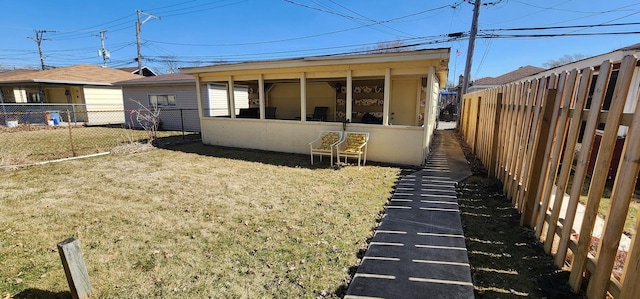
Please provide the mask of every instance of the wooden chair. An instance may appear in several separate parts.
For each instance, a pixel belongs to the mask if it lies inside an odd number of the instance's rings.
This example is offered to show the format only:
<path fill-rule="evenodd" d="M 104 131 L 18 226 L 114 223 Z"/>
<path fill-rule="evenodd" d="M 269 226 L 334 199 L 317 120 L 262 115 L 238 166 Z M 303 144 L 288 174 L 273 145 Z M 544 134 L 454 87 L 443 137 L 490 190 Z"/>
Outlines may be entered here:
<path fill-rule="evenodd" d="M 330 156 L 331 160 L 330 164 L 333 165 L 333 159 L 334 147 L 341 141 L 342 137 L 342 131 L 324 131 L 320 133 L 318 138 L 309 143 L 310 147 L 311 159 L 311 165 L 314 161 L 314 154 L 319 156 L 322 162 L 322 156 Z"/>
<path fill-rule="evenodd" d="M 358 158 L 358 165 L 359 167 L 362 160 L 362 166 L 366 165 L 366 159 L 367 145 L 369 138 L 369 133 L 359 132 L 346 132 L 344 137 L 341 142 L 336 145 L 337 160 L 340 161 L 340 157 L 344 155 L 344 162 L 347 163 L 347 157 Z"/>

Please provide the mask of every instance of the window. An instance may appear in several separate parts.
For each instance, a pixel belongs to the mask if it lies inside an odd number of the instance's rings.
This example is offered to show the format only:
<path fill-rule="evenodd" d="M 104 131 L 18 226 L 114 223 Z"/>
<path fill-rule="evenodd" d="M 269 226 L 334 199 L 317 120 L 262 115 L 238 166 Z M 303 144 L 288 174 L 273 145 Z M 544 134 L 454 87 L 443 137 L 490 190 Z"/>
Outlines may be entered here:
<path fill-rule="evenodd" d="M 149 105 L 154 106 L 176 106 L 175 95 L 173 94 L 169 94 L 171 95 L 149 95 Z"/>

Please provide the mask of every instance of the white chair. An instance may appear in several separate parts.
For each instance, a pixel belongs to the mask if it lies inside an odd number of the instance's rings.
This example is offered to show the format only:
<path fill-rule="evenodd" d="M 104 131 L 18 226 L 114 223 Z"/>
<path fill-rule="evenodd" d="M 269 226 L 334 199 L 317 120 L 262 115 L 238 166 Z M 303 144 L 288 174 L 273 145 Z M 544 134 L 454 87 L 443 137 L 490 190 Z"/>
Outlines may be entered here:
<path fill-rule="evenodd" d="M 311 159 L 311 165 L 314 161 L 314 154 L 319 156 L 322 162 L 322 156 L 330 156 L 331 160 L 330 165 L 333 166 L 333 158 L 334 148 L 336 144 L 340 142 L 342 138 L 342 131 L 324 131 L 320 133 L 318 138 L 309 143 L 310 147 Z"/>
<path fill-rule="evenodd" d="M 359 132 L 346 132 L 344 137 L 341 142 L 336 145 L 336 152 L 338 161 L 340 161 L 340 157 L 344 155 L 344 162 L 347 163 L 347 157 L 358 158 L 358 165 L 359 167 L 362 160 L 362 166 L 366 165 L 366 160 L 367 146 L 369 138 L 369 133 Z"/>

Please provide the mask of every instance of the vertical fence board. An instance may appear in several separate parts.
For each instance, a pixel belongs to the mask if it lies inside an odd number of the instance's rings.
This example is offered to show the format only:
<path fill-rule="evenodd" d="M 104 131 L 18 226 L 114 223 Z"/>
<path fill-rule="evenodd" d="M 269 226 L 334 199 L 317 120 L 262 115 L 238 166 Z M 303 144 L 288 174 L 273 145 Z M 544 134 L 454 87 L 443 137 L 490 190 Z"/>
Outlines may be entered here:
<path fill-rule="evenodd" d="M 494 124 L 492 129 L 493 133 L 493 138 L 492 142 L 491 149 L 492 154 L 488 164 L 488 173 L 491 174 L 493 170 L 494 177 L 495 175 L 496 161 L 499 143 L 499 137 L 498 139 L 499 129 L 499 125 L 501 121 L 501 114 L 500 114 L 502 106 L 502 100 L 503 94 L 499 92 L 496 96 L 495 105 L 495 113 L 493 117 L 494 119 Z"/>
<path fill-rule="evenodd" d="M 521 213 L 521 224 L 534 227 L 536 236 L 544 241 L 545 252 L 552 254 L 556 251 L 555 262 L 558 267 L 563 267 L 569 248 L 574 254 L 569 282 L 574 290 L 581 285 L 584 271 L 591 273 L 587 290 L 588 298 L 601 298 L 607 291 L 615 298 L 635 298 L 640 290 L 640 243 L 634 235 L 622 277 L 623 284 L 610 277 L 624 223 L 640 166 L 640 116 L 622 114 L 626 101 L 634 96 L 640 101 L 639 94 L 630 95 L 630 86 L 633 74 L 640 75 L 636 57 L 628 56 L 623 59 L 613 94 L 612 104 L 608 112 L 600 113 L 610 84 L 613 65 L 612 61 L 605 61 L 599 66 L 597 82 L 592 82 L 596 67 L 570 71 L 559 76 L 554 74 L 524 82 L 515 82 L 495 88 L 464 95 L 462 125 L 465 138 L 478 158 L 488 166 L 488 175 L 502 180 L 504 192 Z M 596 258 L 588 255 L 588 249 L 606 177 L 594 175 L 590 184 L 586 211 L 577 242 L 571 241 L 579 201 L 590 159 L 598 123 L 605 123 L 605 130 L 596 158 L 594 173 L 606 173 L 609 167 L 614 145 L 620 124 L 632 126 L 623 149 L 624 159 L 620 161 L 613 189 L 611 204 Z M 567 198 L 566 193 L 573 169 L 573 185 Z M 576 152 L 581 130 L 584 134 L 580 151 Z M 554 250 L 555 240 L 559 240 L 558 249 Z M 640 219 L 635 225 L 640 232 Z M 590 108 L 584 108 L 590 102 Z"/>
<path fill-rule="evenodd" d="M 597 251 L 598 259 L 596 270 L 591 277 L 587 290 L 587 295 L 591 298 L 601 298 L 605 296 L 609 282 L 615 256 L 622 231 L 629 203 L 628 201 L 635 185 L 635 179 L 629 180 L 632 175 L 628 172 L 638 173 L 633 164 L 627 163 L 625 170 L 628 178 L 617 176 L 613 191 L 609 212 Z M 622 113 L 624 108 L 631 83 L 637 60 L 633 55 L 623 58 L 616 83 L 609 113 L 595 166 L 594 173 L 607 173 L 612 158 Z M 592 233 L 598 211 L 599 205 L 606 182 L 607 176 L 593 177 L 590 190 L 581 233 Z M 595 193 L 591 195 L 591 188 L 595 188 Z M 617 197 L 628 195 L 627 198 Z M 589 205 L 593 199 L 593 205 Z M 631 156 L 638 154 L 634 152 Z M 633 142 L 637 142 L 636 138 Z M 617 184 L 620 180 L 621 184 Z"/>
<path fill-rule="evenodd" d="M 516 200 L 516 189 L 518 178 L 517 168 L 520 163 L 518 156 L 520 148 L 520 140 L 519 140 L 522 121 L 522 109 L 524 105 L 524 99 L 523 94 L 525 86 L 524 81 L 517 84 L 514 103 L 515 106 L 513 113 L 514 116 L 512 126 L 512 152 L 509 163 L 510 167 L 509 166 L 510 179 L 507 183 L 507 193 L 512 199 L 512 201 Z"/>
<path fill-rule="evenodd" d="M 572 163 L 575 153 L 575 149 L 582 122 L 582 114 L 588 95 L 592 80 L 593 68 L 589 68 L 582 71 L 578 90 L 578 94 L 575 103 L 572 117 L 570 121 L 570 125 L 562 162 L 562 167 L 558 176 L 557 185 L 552 211 L 548 225 L 547 234 L 544 243 L 544 248 L 546 253 L 550 254 L 555 236 L 562 205 L 568 182 L 572 168 Z M 556 266 L 563 267 L 565 255 L 561 261 L 556 260 Z M 563 229 L 572 229 L 571 227 L 563 226 Z"/>
<path fill-rule="evenodd" d="M 547 78 L 543 78 L 538 81 L 538 86 L 535 99 L 534 111 L 531 128 L 532 133 L 530 134 L 527 149 L 527 153 L 525 157 L 525 175 L 523 179 L 524 182 L 521 196 L 519 197 L 518 208 L 521 213 L 524 211 L 524 203 L 530 191 L 530 184 L 532 180 L 532 167 L 534 156 L 535 146 L 537 143 L 540 135 L 539 130 L 540 132 L 542 104 L 547 94 Z"/>
<path fill-rule="evenodd" d="M 600 67 L 597 81 L 594 90 L 583 135 L 582 145 L 576 165 L 571 188 L 569 201 L 567 207 L 563 228 L 556 258 L 556 264 L 563 263 L 565 258 L 572 232 L 572 228 L 574 222 L 584 180 L 585 179 L 595 132 L 598 122 L 599 115 L 603 104 L 606 89 L 611 73 L 611 69 L 612 65 L 611 61 L 604 61 Z M 574 271 L 572 262 L 572 273 Z M 579 274 L 582 275 L 582 269 Z"/>
<path fill-rule="evenodd" d="M 536 101 L 540 80 L 536 79 L 529 82 L 529 85 L 527 99 L 527 109 L 524 121 L 525 123 L 525 134 L 523 137 L 523 152 L 521 157 L 522 163 L 521 161 L 522 166 L 520 172 L 519 189 L 516 195 L 516 207 L 521 210 L 521 207 L 529 175 L 529 164 L 530 159 L 528 159 L 530 150 L 530 144 L 535 136 L 532 128 L 534 125 L 534 116 L 535 111 Z"/>
<path fill-rule="evenodd" d="M 539 184 L 541 183 L 539 179 L 544 173 L 546 171 L 545 162 L 546 164 L 545 150 L 547 147 L 548 138 L 546 138 L 550 133 L 552 124 L 551 123 L 555 108 L 559 105 L 556 99 L 557 89 L 553 88 L 548 88 L 547 91 L 546 99 L 543 104 L 543 112 L 542 117 L 538 131 L 539 137 L 534 147 L 533 155 L 532 172 L 528 195 L 524 199 L 520 224 L 533 227 L 534 223 L 532 221 L 534 218 L 535 206 L 539 204 L 538 198 L 536 196 Z M 551 87 L 552 80 L 548 83 Z"/>
<path fill-rule="evenodd" d="M 512 183 L 511 187 L 514 198 L 513 202 L 517 202 L 518 198 L 517 197 L 522 179 L 523 160 L 521 159 L 526 147 L 526 139 L 527 133 L 526 129 L 527 119 L 527 112 L 529 109 L 529 91 L 531 87 L 531 82 L 527 80 L 524 84 L 520 95 L 521 99 L 520 104 L 520 110 L 518 116 L 518 124 L 516 141 L 518 145 L 518 149 L 514 159 L 515 168 L 513 169 L 515 179 Z"/>
<path fill-rule="evenodd" d="M 572 272 L 570 278 L 570 283 L 574 290 L 579 290 L 582 280 L 582 273 L 586 264 L 591 237 L 597 216 L 599 205 L 605 185 L 607 176 L 593 176 L 590 183 L 584 215 L 579 237 L 578 250 L 574 254 L 574 259 L 572 265 Z M 614 144 L 616 140 L 622 111 L 624 107 L 625 101 L 614 101 L 612 100 L 604 130 L 603 136 L 600 143 L 593 173 L 607 173 L 613 153 Z M 626 75 L 622 73 L 622 68 L 618 76 L 617 88 L 623 80 Z M 632 72 L 634 68 L 630 68 Z"/>
<path fill-rule="evenodd" d="M 532 228 L 536 228 L 537 217 L 540 213 L 540 207 L 544 202 L 543 195 L 548 187 L 544 184 L 550 175 L 551 161 L 551 153 L 553 146 L 553 141 L 557 127 L 560 108 L 564 89 L 567 82 L 567 72 L 562 72 L 559 77 L 558 81 L 554 82 L 555 87 L 554 89 L 555 93 L 552 107 L 546 107 L 545 110 L 552 109 L 551 118 L 548 123 L 543 123 L 543 132 L 544 138 L 539 141 L 544 143 L 544 153 L 539 157 L 543 160 L 540 164 L 540 177 L 536 176 L 538 182 L 535 190 L 531 190 L 534 194 L 535 201 L 533 206 L 533 210 L 530 216 L 532 218 L 529 222 Z"/>
<path fill-rule="evenodd" d="M 555 127 L 557 127 L 552 132 L 553 138 L 550 146 L 551 152 L 549 165 L 549 169 L 547 173 L 547 178 L 544 184 L 543 192 L 541 196 L 542 200 L 537 217 L 535 228 L 536 237 L 540 238 L 542 233 L 547 214 L 547 210 L 549 206 L 550 202 L 551 193 L 555 182 L 559 164 L 560 152 L 564 145 L 567 129 L 566 125 L 567 125 L 568 114 L 575 89 L 576 80 L 578 74 L 578 70 L 573 70 L 569 75 L 565 83 L 564 90 L 560 91 L 561 96 L 562 106 L 559 111 Z"/>

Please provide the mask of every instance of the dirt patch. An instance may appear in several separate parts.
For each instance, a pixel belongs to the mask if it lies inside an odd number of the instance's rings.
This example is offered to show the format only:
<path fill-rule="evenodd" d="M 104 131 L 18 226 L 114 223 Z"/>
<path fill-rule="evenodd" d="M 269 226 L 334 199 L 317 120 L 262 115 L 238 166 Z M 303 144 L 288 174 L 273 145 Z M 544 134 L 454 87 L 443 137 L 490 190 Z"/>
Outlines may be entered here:
<path fill-rule="evenodd" d="M 476 298 L 544 298 L 548 297 L 541 287 L 541 280 L 558 272 L 551 256 L 546 255 L 541 244 L 535 238 L 532 230 L 519 225 L 520 215 L 517 210 L 512 207 L 511 202 L 502 192 L 502 183 L 496 179 L 488 178 L 484 166 L 465 146 L 461 140 L 462 147 L 469 162 L 474 175 L 459 184 L 458 191 L 459 201 L 474 285 Z"/>

